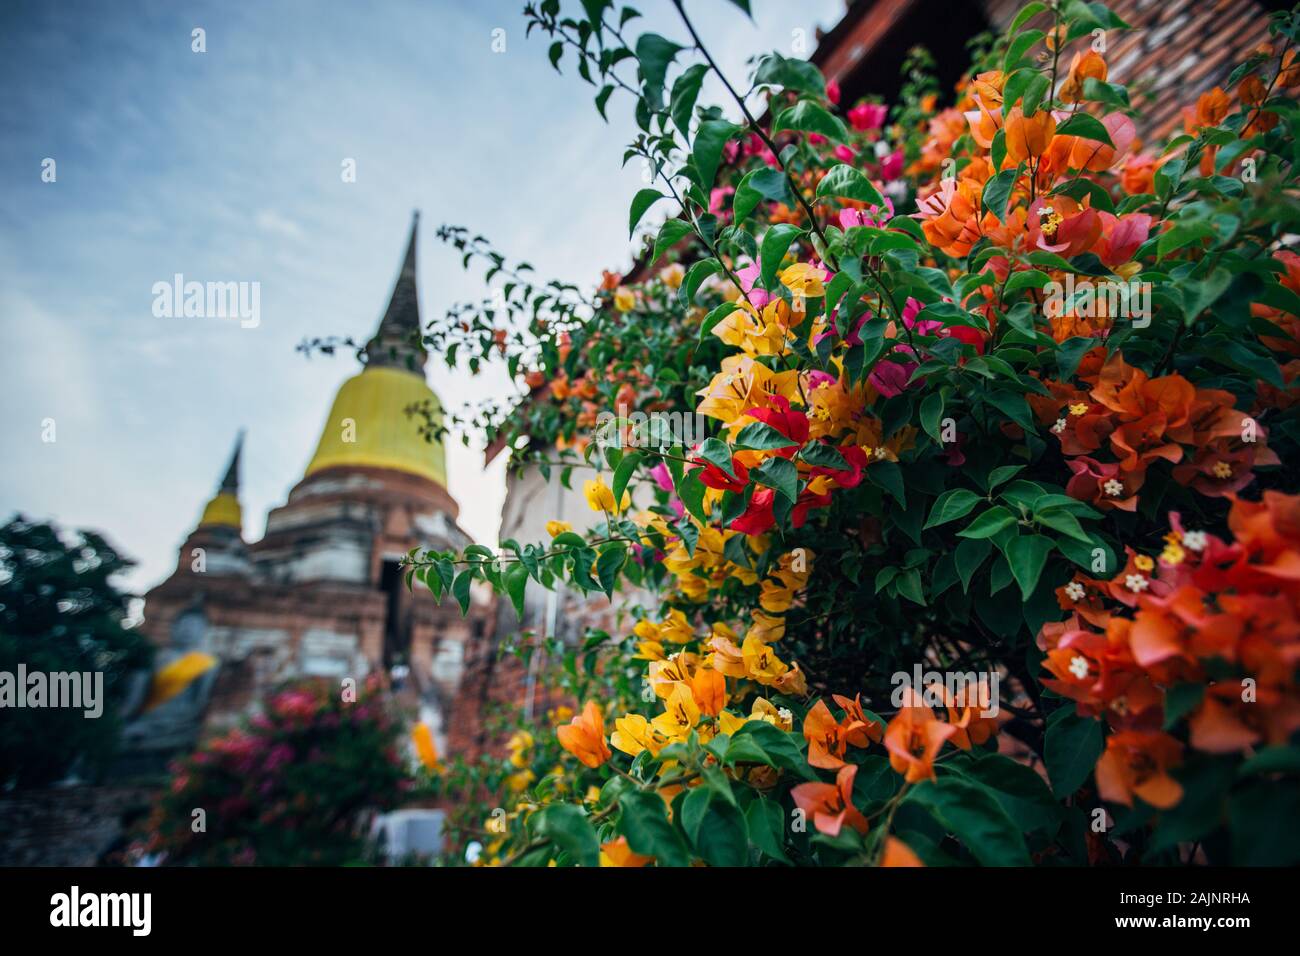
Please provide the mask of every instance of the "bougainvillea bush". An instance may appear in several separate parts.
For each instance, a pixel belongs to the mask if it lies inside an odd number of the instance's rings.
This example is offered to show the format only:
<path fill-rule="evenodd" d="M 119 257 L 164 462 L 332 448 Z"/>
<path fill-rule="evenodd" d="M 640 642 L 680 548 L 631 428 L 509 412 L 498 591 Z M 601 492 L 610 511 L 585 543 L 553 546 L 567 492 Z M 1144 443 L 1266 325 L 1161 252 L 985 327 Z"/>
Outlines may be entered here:
<path fill-rule="evenodd" d="M 372 859 L 369 828 L 373 814 L 396 807 L 412 785 L 402 750 L 402 724 L 389 712 L 381 688 L 371 681 L 349 702 L 334 681 L 309 680 L 292 683 L 268 697 L 262 712 L 243 725 L 209 741 L 175 766 L 168 789 L 159 799 L 147 827 L 150 837 L 138 850 L 158 854 L 166 865 L 343 865 Z"/>
<path fill-rule="evenodd" d="M 471 583 L 482 579 L 520 607 L 528 583 L 631 596 L 627 627 L 557 651 L 574 708 L 515 735 L 493 770 L 443 781 L 496 789 L 478 808 L 486 837 L 480 862 L 570 865 L 1046 865 L 1299 862 L 1300 598 L 1300 384 L 1300 260 L 1289 247 L 1297 227 L 1297 15 L 1274 15 L 1270 42 L 1184 110 L 1183 129 L 1166 142 L 1143 142 L 1127 89 L 1109 79 L 1106 48 L 1127 26 L 1100 2 L 1032 2 L 981 52 L 948 108 L 915 54 L 898 103 L 848 102 L 809 63 L 774 53 L 757 59 L 747 83 L 721 74 L 682 3 L 675 3 L 689 46 L 636 30 L 637 12 L 596 0 L 571 10 L 552 0 L 526 8 L 530 33 L 547 38 L 551 63 L 591 84 L 600 113 L 627 104 L 641 131 L 625 155 L 655 179 L 631 200 L 631 232 L 653 207 L 668 216 L 629 277 L 608 274 L 594 295 L 538 279 L 462 229 L 443 232 L 466 256 L 486 259 L 495 301 L 453 312 L 427 341 L 477 362 L 503 358 L 529 389 L 517 411 L 491 424 L 517 456 L 581 485 L 600 523 L 583 535 L 553 522 L 550 540 L 410 556 L 411 580 L 466 604 Z M 656 410 L 705 416 L 704 433 L 684 435 Z M 699 94 L 710 73 L 729 98 L 710 105 Z"/>

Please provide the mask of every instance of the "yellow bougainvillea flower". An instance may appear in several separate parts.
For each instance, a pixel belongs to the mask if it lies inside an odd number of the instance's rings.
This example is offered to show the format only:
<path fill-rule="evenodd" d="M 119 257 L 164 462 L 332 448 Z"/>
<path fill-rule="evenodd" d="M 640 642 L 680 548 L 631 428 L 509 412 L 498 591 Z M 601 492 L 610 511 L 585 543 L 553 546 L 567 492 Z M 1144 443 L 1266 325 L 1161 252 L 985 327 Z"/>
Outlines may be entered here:
<path fill-rule="evenodd" d="M 531 769 L 524 769 L 507 777 L 506 782 L 510 792 L 519 793 L 525 790 L 535 781 L 536 777 Z"/>
<path fill-rule="evenodd" d="M 691 667 L 694 661 L 694 655 L 678 653 L 665 660 L 650 662 L 647 673 L 647 680 L 658 697 L 666 699 L 670 697 L 677 685 L 689 682 L 691 675 Z"/>
<path fill-rule="evenodd" d="M 793 715 L 791 711 L 785 708 L 778 708 L 764 697 L 757 697 L 753 704 L 750 719 L 755 720 L 760 720 L 770 723 L 784 731 L 791 731 L 793 727 Z"/>
<path fill-rule="evenodd" d="M 520 730 L 513 734 L 507 744 L 507 749 L 510 753 L 509 762 L 517 768 L 525 768 L 528 764 L 526 753 L 534 746 L 534 739 L 530 733 L 525 730 Z"/>
<path fill-rule="evenodd" d="M 720 370 L 706 387 L 698 392 L 702 399 L 697 409 L 699 413 L 719 420 L 729 427 L 740 428 L 744 412 L 753 407 L 770 407 L 772 395 L 780 395 L 791 400 L 798 400 L 798 370 L 776 373 L 749 355 L 732 355 L 724 359 Z"/>
<path fill-rule="evenodd" d="M 718 728 L 720 733 L 730 736 L 735 734 L 750 719 L 736 714 L 725 709 L 718 714 Z"/>
<path fill-rule="evenodd" d="M 655 857 L 636 854 L 630 848 L 626 837 L 621 836 L 614 840 L 602 844 L 600 848 L 600 867 L 644 867 L 655 861 Z"/>
<path fill-rule="evenodd" d="M 573 526 L 568 522 L 556 520 L 551 520 L 546 523 L 545 528 L 548 534 L 553 538 L 563 533 L 573 531 Z"/>
<path fill-rule="evenodd" d="M 752 623 L 746 634 L 746 637 L 753 637 L 766 643 L 770 643 L 780 640 L 785 634 L 785 619 L 768 613 L 764 610 L 754 609 L 751 613 L 751 619 Z"/>
<path fill-rule="evenodd" d="M 594 511 L 617 514 L 628 507 L 630 503 L 630 497 L 625 490 L 621 502 L 616 506 L 612 490 L 605 484 L 603 475 L 598 475 L 596 479 L 585 481 L 583 487 L 584 495 L 590 508 Z"/>
<path fill-rule="evenodd" d="M 786 327 L 778 319 L 778 304 L 784 306 L 783 302 L 777 300 L 767 305 L 761 314 L 747 301 L 719 321 L 712 330 L 713 334 L 725 343 L 741 349 L 748 355 L 776 355 L 784 353 L 787 335 Z"/>
<path fill-rule="evenodd" d="M 644 716 L 637 714 L 629 714 L 615 720 L 615 729 L 609 741 L 614 748 L 633 757 L 646 750 L 657 756 L 660 751 L 669 741 L 654 728 Z"/>
<path fill-rule="evenodd" d="M 614 293 L 614 304 L 616 309 L 621 312 L 627 312 L 632 310 L 636 305 L 636 295 L 631 289 L 620 286 Z"/>
<path fill-rule="evenodd" d="M 686 683 L 678 683 L 667 701 L 665 712 L 652 720 L 652 724 L 657 731 L 672 741 L 685 741 L 700 720 L 700 710 L 696 703 L 691 689 Z"/>
<path fill-rule="evenodd" d="M 770 684 L 787 672 L 788 666 L 777 657 L 775 653 L 766 643 L 751 636 L 747 636 L 742 646 L 742 653 L 747 674 L 751 678 L 763 684 Z"/>
<path fill-rule="evenodd" d="M 781 283 L 793 293 L 797 297 L 816 298 L 825 296 L 824 281 L 826 274 L 824 270 L 809 263 L 796 263 L 781 271 L 779 275 Z"/>
<path fill-rule="evenodd" d="M 417 756 L 423 765 L 431 771 L 441 771 L 436 747 L 431 730 L 427 723 L 419 722 L 413 726 L 411 735 Z"/>
<path fill-rule="evenodd" d="M 588 767 L 595 768 L 607 761 L 612 755 L 605 741 L 603 716 L 595 701 L 588 701 L 582 714 L 574 717 L 571 723 L 556 728 L 557 736 L 562 746 Z"/>

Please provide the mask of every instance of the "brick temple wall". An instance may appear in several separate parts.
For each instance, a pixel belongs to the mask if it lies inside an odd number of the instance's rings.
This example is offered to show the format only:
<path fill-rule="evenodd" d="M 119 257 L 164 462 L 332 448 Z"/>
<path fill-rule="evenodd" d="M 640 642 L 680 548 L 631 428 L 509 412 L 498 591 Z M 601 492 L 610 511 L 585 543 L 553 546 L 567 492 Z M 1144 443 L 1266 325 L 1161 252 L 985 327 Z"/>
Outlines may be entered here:
<path fill-rule="evenodd" d="M 1246 58 L 1254 47 L 1268 40 L 1268 9 L 1256 0 L 1112 0 L 1107 5 L 1133 29 L 1109 34 L 1106 56 L 1110 81 L 1129 85 L 1134 105 L 1143 114 L 1139 130 L 1147 140 L 1162 140 L 1181 128 L 1181 107 L 1194 104 L 1199 95 L 1217 85 L 1223 86 L 1234 67 Z M 981 0 L 993 28 L 1003 30 L 1024 5 L 1025 0 Z M 1030 24 L 1043 29 L 1051 20 L 1042 14 Z M 1083 41 L 1076 41 L 1073 46 L 1083 50 Z"/>

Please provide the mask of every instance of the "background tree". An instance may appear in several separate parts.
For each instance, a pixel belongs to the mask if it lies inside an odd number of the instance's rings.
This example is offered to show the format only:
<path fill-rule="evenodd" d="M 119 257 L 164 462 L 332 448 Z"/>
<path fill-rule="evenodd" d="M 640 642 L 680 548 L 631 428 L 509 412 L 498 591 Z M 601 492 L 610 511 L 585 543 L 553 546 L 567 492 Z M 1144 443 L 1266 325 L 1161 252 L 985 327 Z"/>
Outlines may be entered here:
<path fill-rule="evenodd" d="M 69 708 L 8 708 L 0 727 L 0 784 L 2 788 L 40 786 L 62 778 L 75 765 L 78 772 L 93 773 L 105 767 L 118 739 L 121 717 L 118 712 L 129 671 L 149 665 L 153 650 L 145 638 L 125 625 L 130 594 L 117 589 L 112 578 L 133 565 L 100 535 L 87 531 L 65 536 L 55 525 L 29 521 L 18 514 L 0 529 L 0 670 L 16 674 L 20 662 L 31 672 L 102 672 L 105 701 L 102 716 L 86 719 L 82 710 Z"/>

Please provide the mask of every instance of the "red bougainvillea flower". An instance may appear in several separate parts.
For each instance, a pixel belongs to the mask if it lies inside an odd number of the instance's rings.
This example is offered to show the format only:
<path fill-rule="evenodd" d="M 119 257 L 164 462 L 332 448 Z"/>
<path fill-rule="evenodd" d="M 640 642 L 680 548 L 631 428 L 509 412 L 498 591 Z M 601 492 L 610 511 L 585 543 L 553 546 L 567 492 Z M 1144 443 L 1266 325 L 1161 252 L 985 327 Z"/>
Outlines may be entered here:
<path fill-rule="evenodd" d="M 603 716 L 595 701 L 588 701 L 582 713 L 574 717 L 570 723 L 556 728 L 557 736 L 562 746 L 588 767 L 597 768 L 613 756 L 605 740 Z"/>
<path fill-rule="evenodd" d="M 745 414 L 771 427 L 785 437 L 791 439 L 791 445 L 774 452 L 782 457 L 792 458 L 808 439 L 809 433 L 809 422 L 806 414 L 802 411 L 792 410 L 788 398 L 775 394 L 771 399 L 773 407 L 762 408 L 756 407 L 745 410 Z"/>
<path fill-rule="evenodd" d="M 728 474 L 719 466 L 704 459 L 694 459 L 695 464 L 702 466 L 698 476 L 701 482 L 710 488 L 738 493 L 742 493 L 747 485 L 749 472 L 743 463 L 737 458 L 733 457 L 731 464 L 734 476 Z"/>
<path fill-rule="evenodd" d="M 838 771 L 835 784 L 809 782 L 792 788 L 791 795 L 797 807 L 809 817 L 818 831 L 832 837 L 837 836 L 845 824 L 862 833 L 867 833 L 868 821 L 852 803 L 853 782 L 858 769 L 856 765 L 843 765 Z"/>
<path fill-rule="evenodd" d="M 1140 471 L 1121 475 L 1119 463 L 1104 464 L 1091 457 L 1081 456 L 1066 461 L 1074 475 L 1066 485 L 1066 494 L 1104 510 L 1115 509 L 1136 512 L 1138 502 L 1137 493 L 1145 479 L 1145 473 Z"/>
<path fill-rule="evenodd" d="M 1132 806 L 1134 795 L 1157 809 L 1167 809 L 1176 805 L 1182 798 L 1183 788 L 1169 773 L 1169 768 L 1181 765 L 1183 746 L 1178 740 L 1162 732 L 1123 731 L 1109 735 L 1105 751 L 1096 766 L 1096 777 L 1099 793 L 1107 801 Z"/>
<path fill-rule="evenodd" d="M 923 705 L 914 691 L 908 691 L 912 703 L 901 708 L 887 726 L 884 736 L 884 743 L 890 754 L 890 762 L 893 769 L 904 776 L 907 782 L 912 783 L 935 778 L 933 762 L 943 745 L 955 732 L 955 728 L 937 719 L 929 708 Z"/>
<path fill-rule="evenodd" d="M 772 488 L 762 487 L 755 490 L 745 511 L 730 523 L 729 529 L 749 535 L 758 535 L 770 530 L 775 524 L 774 510 L 775 492 Z"/>

